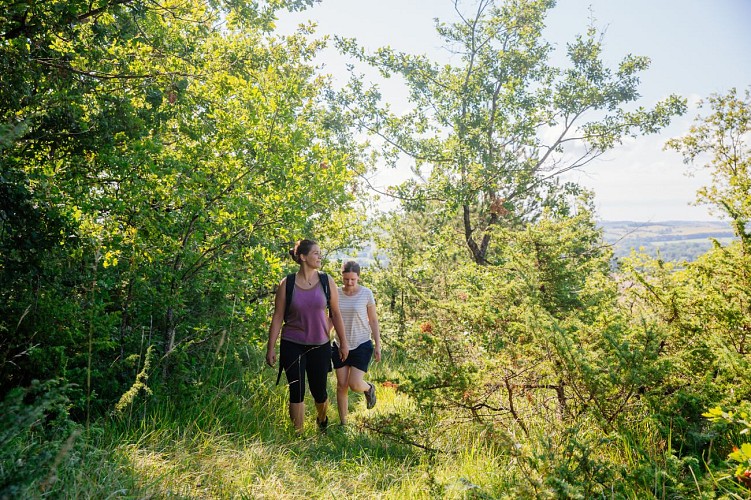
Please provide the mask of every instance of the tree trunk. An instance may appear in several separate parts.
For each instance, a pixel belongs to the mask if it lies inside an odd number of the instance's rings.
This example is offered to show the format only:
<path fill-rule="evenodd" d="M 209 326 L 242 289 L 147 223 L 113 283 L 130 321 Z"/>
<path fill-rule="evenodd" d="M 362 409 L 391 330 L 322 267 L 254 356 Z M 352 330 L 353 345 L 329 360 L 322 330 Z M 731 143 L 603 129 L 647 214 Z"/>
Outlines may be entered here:
<path fill-rule="evenodd" d="M 465 239 L 471 253 L 473 259 L 477 264 L 482 265 L 486 264 L 485 255 L 487 247 L 481 248 L 475 241 L 473 237 L 473 229 L 471 223 L 470 205 L 463 205 L 463 219 L 465 235 Z"/>

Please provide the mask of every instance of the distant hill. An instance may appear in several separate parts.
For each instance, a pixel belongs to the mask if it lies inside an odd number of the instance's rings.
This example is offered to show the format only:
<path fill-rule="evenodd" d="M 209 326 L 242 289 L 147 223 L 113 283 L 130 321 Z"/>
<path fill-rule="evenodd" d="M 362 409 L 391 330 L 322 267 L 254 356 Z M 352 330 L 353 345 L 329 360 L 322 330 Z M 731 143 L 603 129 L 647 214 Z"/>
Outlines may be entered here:
<path fill-rule="evenodd" d="M 598 225 L 602 228 L 605 242 L 613 245 L 616 259 L 631 254 L 632 249 L 641 250 L 653 256 L 659 255 L 664 261 L 693 261 L 711 248 L 713 238 L 725 245 L 736 238 L 729 223 L 722 221 L 671 221 L 649 222 L 625 221 L 599 221 Z M 335 261 L 354 259 L 364 268 L 374 265 L 377 258 L 382 265 L 388 265 L 388 258 L 382 254 L 377 257 L 377 250 L 373 242 L 369 242 L 360 249 L 352 249 L 335 252 L 328 258 Z"/>
<path fill-rule="evenodd" d="M 660 257 L 667 261 L 694 260 L 711 248 L 713 238 L 725 244 L 736 238 L 729 223 L 722 221 L 672 221 L 650 222 L 620 221 L 602 221 L 598 224 L 603 229 L 605 241 L 614 245 L 615 257 L 621 257 L 629 255 L 632 249 L 639 249 L 654 256 L 659 253 Z"/>

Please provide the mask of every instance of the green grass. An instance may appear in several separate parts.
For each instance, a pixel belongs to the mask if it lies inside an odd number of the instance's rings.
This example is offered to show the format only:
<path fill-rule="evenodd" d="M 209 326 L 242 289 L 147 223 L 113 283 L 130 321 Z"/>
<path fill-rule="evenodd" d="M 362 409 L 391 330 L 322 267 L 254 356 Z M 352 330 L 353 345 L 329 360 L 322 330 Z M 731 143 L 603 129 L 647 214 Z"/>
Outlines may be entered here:
<path fill-rule="evenodd" d="M 275 372 L 256 363 L 240 374 L 219 373 L 220 382 L 205 383 L 206 390 L 192 401 L 163 398 L 148 400 L 145 407 L 129 408 L 122 416 L 101 422 L 89 433 L 81 432 L 72 450 L 67 451 L 53 483 L 46 481 L 48 474 L 38 474 L 36 480 L 15 491 L 19 497 L 108 498 L 369 498 L 420 497 L 424 490 L 414 478 L 424 475 L 423 457 L 411 447 L 390 441 L 368 431 L 361 425 L 363 418 L 409 405 L 405 396 L 388 387 L 379 387 L 377 408 L 367 411 L 362 395 L 350 395 L 350 423 L 345 428 L 337 424 L 334 379 L 330 378 L 330 427 L 326 434 L 319 433 L 314 421 L 313 405 L 308 394 L 305 430 L 301 436 L 295 435 L 287 414 L 287 394 L 285 385 L 274 386 Z"/>
<path fill-rule="evenodd" d="M 139 427 L 127 430 L 121 444 L 114 446 L 114 454 L 135 480 L 137 495 L 150 495 L 185 498 L 334 498 L 377 497 L 402 488 L 402 482 L 410 480 L 412 470 L 420 466 L 420 457 L 408 448 L 385 441 L 362 430 L 356 422 L 366 410 L 361 403 L 353 405 L 352 425 L 345 427 L 333 424 L 325 435 L 315 429 L 312 404 L 308 408 L 305 431 L 302 436 L 296 436 L 286 416 L 286 405 L 281 387 L 270 389 L 274 398 L 247 397 L 228 414 L 228 404 L 219 404 L 216 397 L 211 400 L 212 407 L 200 409 L 198 418 L 187 418 L 184 411 L 178 414 L 172 410 L 155 414 Z M 382 389 L 378 404 L 387 407 L 396 396 Z M 329 411 L 331 418 L 336 410 L 333 406 Z"/>
<path fill-rule="evenodd" d="M 4 442 L 2 468 L 28 460 L 24 482 L 5 479 L 0 488 L 0 498 L 348 498 L 420 499 L 543 498 L 713 498 L 713 492 L 724 491 L 735 499 L 730 478 L 710 475 L 702 464 L 683 462 L 675 458 L 668 444 L 648 421 L 633 424 L 628 431 L 604 436 L 594 422 L 581 421 L 573 428 L 542 414 L 528 418 L 528 435 L 502 424 L 457 423 L 447 418 L 428 420 L 416 403 L 394 384 L 407 367 L 392 358 L 374 366 L 368 378 L 378 383 L 378 405 L 367 411 L 363 396 L 351 394 L 349 425 L 338 426 L 333 375 L 330 379 L 329 431 L 322 435 L 316 428 L 312 401 L 308 395 L 305 429 L 301 436 L 296 435 L 287 415 L 287 394 L 284 385 L 274 386 L 276 371 L 263 368 L 260 355 L 240 372 L 220 369 L 204 375 L 190 398 L 155 397 L 139 401 L 120 416 L 100 421 L 87 431 L 81 426 L 60 430 L 54 439 L 44 438 L 32 429 Z M 380 422 L 397 417 L 413 423 L 433 451 L 399 442 L 381 432 Z M 30 459 L 45 447 L 49 458 L 32 464 Z M 688 469 L 697 478 L 686 477 Z"/>

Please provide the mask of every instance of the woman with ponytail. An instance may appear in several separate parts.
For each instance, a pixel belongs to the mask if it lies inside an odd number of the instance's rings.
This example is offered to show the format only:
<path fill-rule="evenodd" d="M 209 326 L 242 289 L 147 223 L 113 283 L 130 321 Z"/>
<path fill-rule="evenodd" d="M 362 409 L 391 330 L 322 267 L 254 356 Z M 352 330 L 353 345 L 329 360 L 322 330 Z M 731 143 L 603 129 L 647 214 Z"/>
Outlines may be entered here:
<path fill-rule="evenodd" d="M 306 377 L 310 391 L 314 399 L 317 414 L 316 421 L 320 430 L 324 432 L 328 424 L 327 410 L 328 406 L 327 377 L 331 367 L 331 346 L 329 336 L 326 289 L 329 293 L 328 304 L 331 321 L 337 333 L 340 359 L 346 360 L 349 349 L 339 308 L 338 292 L 333 278 L 318 271 L 321 266 L 321 251 L 316 241 L 304 239 L 297 242 L 290 255 L 300 266 L 299 271 L 283 279 L 277 288 L 274 311 L 269 332 L 266 361 L 270 367 L 276 364 L 276 342 L 281 334 L 279 361 L 288 381 L 289 391 L 289 414 L 297 433 L 302 433 L 304 418 L 304 401 Z M 291 293 L 291 301 L 287 299 L 288 289 Z"/>

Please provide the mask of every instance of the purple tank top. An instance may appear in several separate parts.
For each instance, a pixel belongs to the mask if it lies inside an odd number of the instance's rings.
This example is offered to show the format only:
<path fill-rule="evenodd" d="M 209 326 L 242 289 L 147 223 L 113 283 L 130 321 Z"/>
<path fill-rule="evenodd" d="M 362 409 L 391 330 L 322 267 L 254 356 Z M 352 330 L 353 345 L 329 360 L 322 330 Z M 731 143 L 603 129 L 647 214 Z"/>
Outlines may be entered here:
<path fill-rule="evenodd" d="M 282 329 L 281 338 L 288 341 L 305 345 L 319 345 L 329 342 L 327 315 L 326 313 L 327 303 L 322 287 L 320 283 L 310 289 L 306 290 L 296 286 L 292 298 Z"/>

